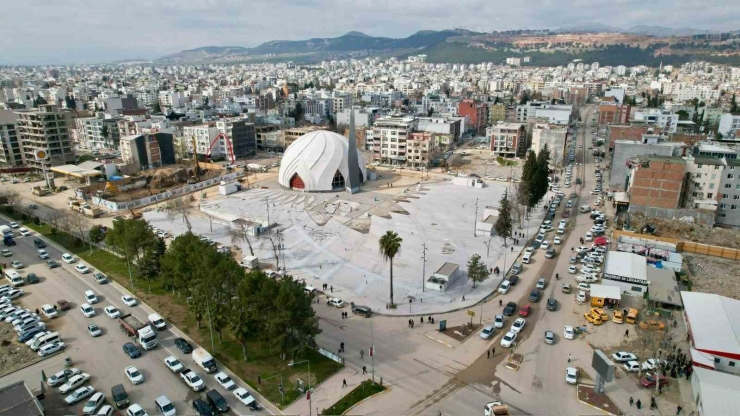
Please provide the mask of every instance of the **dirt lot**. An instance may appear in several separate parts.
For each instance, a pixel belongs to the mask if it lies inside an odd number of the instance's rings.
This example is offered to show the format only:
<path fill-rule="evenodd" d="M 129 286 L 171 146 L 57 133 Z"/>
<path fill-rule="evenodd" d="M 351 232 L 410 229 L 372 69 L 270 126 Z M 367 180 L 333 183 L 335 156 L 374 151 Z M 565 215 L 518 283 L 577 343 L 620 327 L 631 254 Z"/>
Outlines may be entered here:
<path fill-rule="evenodd" d="M 0 377 L 33 363 L 42 359 L 28 347 L 25 345 L 17 342 L 17 334 L 11 324 L 4 322 L 0 322 Z"/>
<path fill-rule="evenodd" d="M 715 228 L 711 229 L 700 225 L 673 220 L 668 220 L 652 217 L 647 219 L 641 214 L 633 214 L 631 218 L 633 228 L 638 231 L 647 223 L 657 228 L 656 236 L 688 240 L 699 243 L 734 248 L 740 248 L 740 231 L 720 228 Z"/>
<path fill-rule="evenodd" d="M 711 256 L 689 253 L 682 253 L 686 264 L 688 273 L 692 284 L 692 291 L 708 293 L 713 293 L 736 299 L 740 299 L 740 282 L 733 278 L 740 273 L 740 265 L 737 261 Z"/>

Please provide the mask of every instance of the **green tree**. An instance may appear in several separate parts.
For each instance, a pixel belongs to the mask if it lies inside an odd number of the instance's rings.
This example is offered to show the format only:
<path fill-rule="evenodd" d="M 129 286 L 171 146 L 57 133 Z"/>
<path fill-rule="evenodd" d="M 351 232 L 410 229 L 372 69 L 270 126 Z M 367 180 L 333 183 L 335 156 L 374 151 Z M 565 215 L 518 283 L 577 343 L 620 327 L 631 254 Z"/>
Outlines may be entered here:
<path fill-rule="evenodd" d="M 499 214 L 494 227 L 497 233 L 503 240 L 505 248 L 507 245 L 507 239 L 511 237 L 513 227 L 512 214 L 512 205 L 508 195 L 508 190 L 506 190 L 499 203 Z"/>
<path fill-rule="evenodd" d="M 537 204 L 546 195 L 549 185 L 548 181 L 549 171 L 550 151 L 548 146 L 546 143 L 537 155 L 535 171 L 533 177 L 533 191 L 535 199 L 534 203 Z"/>
<path fill-rule="evenodd" d="M 262 300 L 256 297 L 261 294 L 263 286 L 271 283 L 269 279 L 261 271 L 252 271 L 245 276 L 238 284 L 236 288 L 236 298 L 232 305 L 232 309 L 229 322 L 229 328 L 242 347 L 243 357 L 244 362 L 248 361 L 247 346 L 248 341 L 261 333 L 264 320 L 265 311 L 258 307 Z"/>
<path fill-rule="evenodd" d="M 165 284 L 174 290 L 180 292 L 184 291 L 186 296 L 190 296 L 194 281 L 198 278 L 198 274 L 202 272 L 201 267 L 198 267 L 197 262 L 201 252 L 205 252 L 209 245 L 199 239 L 201 238 L 190 232 L 177 236 L 171 243 L 168 250 L 162 257 L 160 262 L 161 266 L 160 274 Z M 191 268 L 195 266 L 195 271 Z"/>
<path fill-rule="evenodd" d="M 162 113 L 162 111 L 160 103 L 158 101 L 154 103 L 152 107 L 152 111 L 155 115 L 156 114 Z"/>
<path fill-rule="evenodd" d="M 154 238 L 145 245 L 142 249 L 143 252 L 140 260 L 137 264 L 137 275 L 146 279 L 148 284 L 148 290 L 151 291 L 151 281 L 158 277 L 160 275 L 161 267 L 161 259 L 166 251 L 166 245 L 163 239 L 159 238 Z"/>
<path fill-rule="evenodd" d="M 535 175 L 537 167 L 537 158 L 534 151 L 530 150 L 528 154 L 522 170 L 522 176 L 519 185 L 519 193 L 522 197 L 522 201 L 526 201 L 527 213 L 536 205 L 535 190 Z"/>
<path fill-rule="evenodd" d="M 109 129 L 107 125 L 103 125 L 102 129 L 101 130 L 101 135 L 106 142 L 110 134 Z"/>
<path fill-rule="evenodd" d="M 486 280 L 490 275 L 490 271 L 486 264 L 481 261 L 481 256 L 478 254 L 473 254 L 470 258 L 467 264 L 468 270 L 468 276 L 473 282 L 473 288 L 475 288 L 477 282 L 482 282 Z"/>
<path fill-rule="evenodd" d="M 95 226 L 90 229 L 89 234 L 88 232 L 90 241 L 97 243 L 101 241 L 105 238 L 105 234 L 103 230 L 100 226 Z"/>
<path fill-rule="evenodd" d="M 679 116 L 679 120 L 688 120 L 690 117 L 687 111 L 685 110 L 680 110 L 675 113 Z M 696 112 L 695 113 L 696 115 Z"/>
<path fill-rule="evenodd" d="M 730 112 L 733 113 L 737 113 L 739 110 L 737 102 L 735 93 L 732 94 L 730 105 Z"/>
<path fill-rule="evenodd" d="M 392 307 L 394 305 L 393 296 L 393 261 L 396 255 L 400 252 L 402 240 L 397 233 L 389 230 L 379 239 L 379 248 L 382 258 L 390 262 L 390 303 Z"/>
<path fill-rule="evenodd" d="M 270 343 L 281 351 L 282 358 L 285 359 L 289 353 L 293 356 L 297 353 L 302 353 L 306 348 L 315 346 L 315 336 L 321 333 L 316 315 L 312 307 L 313 297 L 306 294 L 303 285 L 290 278 L 286 278 L 279 281 L 279 290 L 273 304 L 278 305 L 274 312 L 266 316 L 264 335 L 269 338 Z"/>

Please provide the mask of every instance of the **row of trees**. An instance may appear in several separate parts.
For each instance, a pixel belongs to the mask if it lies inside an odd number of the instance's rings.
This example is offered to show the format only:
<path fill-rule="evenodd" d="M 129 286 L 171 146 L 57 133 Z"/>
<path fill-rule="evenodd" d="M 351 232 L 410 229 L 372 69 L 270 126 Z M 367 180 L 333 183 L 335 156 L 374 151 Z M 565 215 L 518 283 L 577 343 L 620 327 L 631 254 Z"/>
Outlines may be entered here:
<path fill-rule="evenodd" d="M 274 279 L 269 278 L 261 271 L 246 272 L 231 255 L 218 252 L 215 248 L 190 231 L 175 238 L 167 250 L 163 240 L 157 237 L 144 219 L 117 219 L 105 238 L 109 246 L 121 253 L 132 265 L 132 273 L 151 284 L 156 281 L 177 296 L 184 296 L 187 300 L 189 312 L 194 316 L 199 328 L 207 321 L 222 343 L 224 331 L 229 331 L 242 346 L 244 361 L 248 359 L 248 344 L 253 341 L 260 341 L 279 351 L 283 358 L 315 344 L 315 336 L 320 333 L 317 318 L 311 306 L 313 299 L 304 292 L 302 284 L 289 277 Z M 233 240 L 247 239 L 245 230 L 234 229 Z M 172 214 L 177 215 L 177 207 L 172 206 Z"/>
<path fill-rule="evenodd" d="M 538 204 L 547 193 L 549 186 L 548 177 L 549 173 L 550 151 L 546 143 L 538 154 L 531 150 L 529 152 L 522 170 L 522 176 L 518 186 L 518 202 L 525 207 L 527 214 Z"/>

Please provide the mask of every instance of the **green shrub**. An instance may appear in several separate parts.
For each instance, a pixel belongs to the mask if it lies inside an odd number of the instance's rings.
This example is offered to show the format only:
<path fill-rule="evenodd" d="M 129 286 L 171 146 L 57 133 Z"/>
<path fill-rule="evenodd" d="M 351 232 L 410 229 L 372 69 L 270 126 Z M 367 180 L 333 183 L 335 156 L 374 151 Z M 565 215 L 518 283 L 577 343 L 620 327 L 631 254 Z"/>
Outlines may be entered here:
<path fill-rule="evenodd" d="M 55 228 L 51 228 L 51 234 L 57 234 L 57 229 Z"/>

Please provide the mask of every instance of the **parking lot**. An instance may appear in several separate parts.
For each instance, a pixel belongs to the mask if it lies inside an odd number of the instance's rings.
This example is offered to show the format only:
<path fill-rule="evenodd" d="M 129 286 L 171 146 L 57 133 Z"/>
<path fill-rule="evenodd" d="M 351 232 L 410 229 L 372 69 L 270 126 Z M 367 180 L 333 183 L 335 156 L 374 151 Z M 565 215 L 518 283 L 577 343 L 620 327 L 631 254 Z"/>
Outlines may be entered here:
<path fill-rule="evenodd" d="M 159 346 L 149 351 L 143 351 L 140 358 L 132 359 L 122 351 L 123 343 L 134 341 L 120 330 L 118 320 L 109 318 L 102 309 L 112 304 L 123 313 L 130 313 L 145 323 L 149 314 L 154 312 L 141 303 L 131 307 L 125 306 L 121 298 L 127 292 L 115 283 L 97 284 L 93 277 L 93 273 L 81 274 L 73 269 L 76 264 L 67 264 L 62 261 L 62 252 L 47 241 L 45 249 L 53 260 L 61 265 L 51 270 L 39 257 L 33 241 L 38 236 L 15 236 L 16 245 L 9 248 L 13 255 L 4 258 L 3 262 L 20 261 L 25 267 L 18 270 L 24 278 L 30 273 L 36 273 L 40 279 L 40 283 L 23 286 L 24 295 L 12 302 L 33 311 L 45 304 L 53 304 L 63 299 L 70 303 L 72 309 L 59 312 L 59 316 L 52 320 L 43 320 L 59 333 L 67 349 L 61 353 L 1 378 L 4 384 L 24 379 L 32 389 L 38 389 L 42 369 L 47 377 L 63 369 L 65 356 L 71 357 L 74 367 L 92 375 L 88 384 L 107 395 L 109 405 L 111 387 L 122 383 L 130 397 L 130 402 L 139 404 L 150 414 L 155 414 L 154 399 L 163 394 L 176 406 L 178 414 L 193 413 L 191 405 L 194 398 L 203 396 L 205 392 L 214 388 L 225 397 L 231 408 L 241 413 L 248 411 L 247 407 L 237 401 L 233 394 L 217 384 L 212 374 L 208 375 L 187 356 L 174 346 L 175 337 L 184 337 L 179 331 L 169 326 L 165 330 L 157 331 Z M 205 382 L 206 389 L 197 393 L 188 388 L 177 374 L 172 373 L 164 364 L 164 358 L 170 355 L 176 356 L 187 368 L 193 369 Z M 92 289 L 100 302 L 93 304 L 95 316 L 90 318 L 84 317 L 79 308 L 85 301 L 84 293 Z M 144 383 L 135 386 L 124 374 L 124 368 L 134 364 L 144 377 Z M 93 338 L 88 332 L 89 323 L 94 323 L 103 331 L 100 336 Z M 69 413 L 81 414 L 83 402 L 69 408 Z M 229 371 L 221 367 L 232 379 L 237 380 Z M 19 349 L 29 347 L 18 344 Z M 237 381 L 239 387 L 247 386 Z"/>

